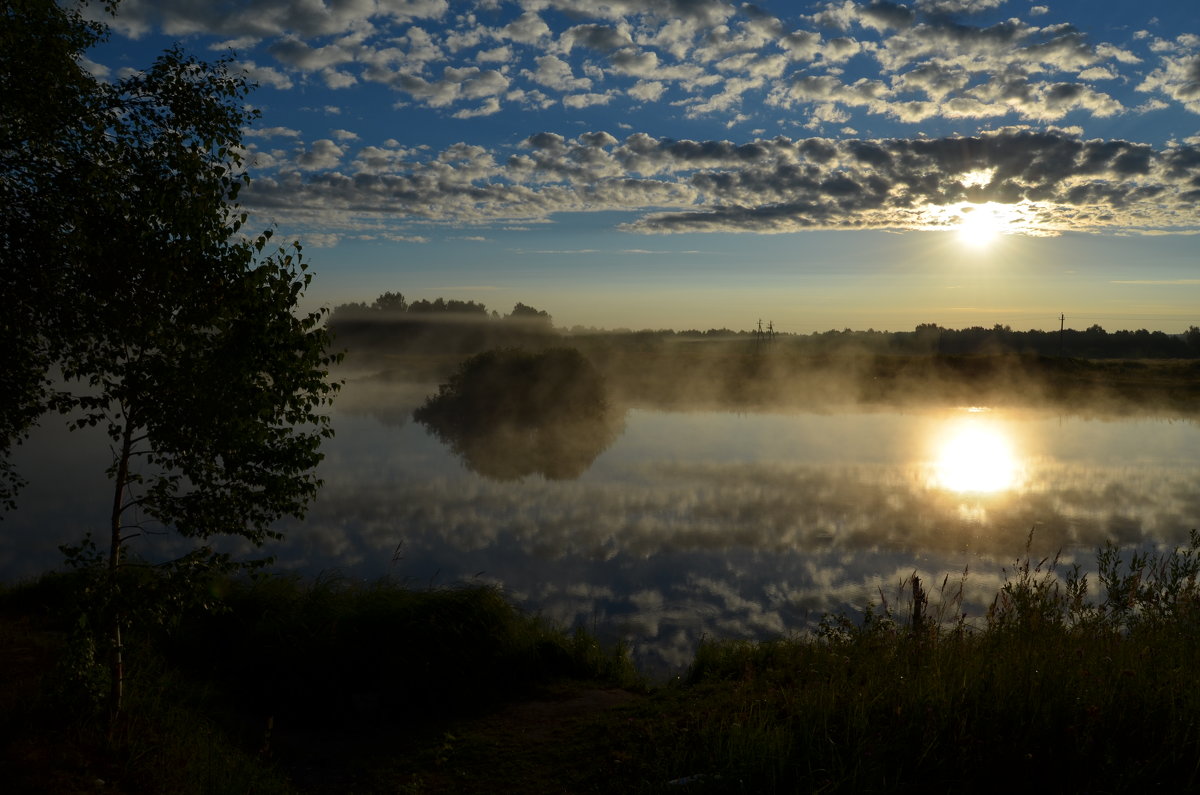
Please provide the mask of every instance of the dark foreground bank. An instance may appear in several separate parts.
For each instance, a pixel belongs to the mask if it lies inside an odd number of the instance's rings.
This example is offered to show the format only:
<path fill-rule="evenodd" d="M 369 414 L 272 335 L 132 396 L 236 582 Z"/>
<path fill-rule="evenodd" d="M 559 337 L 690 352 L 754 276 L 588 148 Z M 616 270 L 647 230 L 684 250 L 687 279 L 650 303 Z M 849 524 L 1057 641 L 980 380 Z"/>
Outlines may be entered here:
<path fill-rule="evenodd" d="M 130 650 L 129 706 L 111 729 L 88 695 L 104 688 L 71 638 L 72 580 L 60 574 L 0 594 L 0 743 L 0 773 L 8 792 L 790 792 L 1005 791 L 1024 786 L 1067 792 L 1190 791 L 1200 787 L 1200 599 L 1196 535 L 1180 549 L 1131 556 L 1102 548 L 1090 578 L 1049 561 L 1018 560 L 986 617 L 959 613 L 960 582 L 924 583 L 917 577 L 857 618 L 829 616 L 815 635 L 758 643 L 710 640 L 681 679 L 650 685 L 638 678 L 622 649 L 601 649 L 585 632 L 565 633 L 517 610 L 494 588 L 474 586 L 430 591 L 326 579 L 308 584 L 281 578 L 224 584 L 212 594 L 219 611 L 188 616 L 177 627 L 136 638 Z"/>

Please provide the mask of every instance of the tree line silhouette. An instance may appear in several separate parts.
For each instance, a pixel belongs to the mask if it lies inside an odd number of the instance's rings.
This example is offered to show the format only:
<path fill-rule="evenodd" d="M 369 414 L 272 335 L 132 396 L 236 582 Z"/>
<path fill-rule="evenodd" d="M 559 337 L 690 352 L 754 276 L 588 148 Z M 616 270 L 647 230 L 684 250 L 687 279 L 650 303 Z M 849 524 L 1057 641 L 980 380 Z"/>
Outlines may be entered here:
<path fill-rule="evenodd" d="M 352 302 L 335 306 L 327 323 L 338 344 L 355 353 L 378 353 L 413 351 L 468 353 L 499 347 L 515 347 L 543 344 L 557 337 L 550 314 L 520 302 L 516 303 L 510 313 L 503 315 L 479 302 L 437 298 L 431 301 L 426 299 L 409 302 L 400 292 L 385 292 L 371 303 Z"/>
<path fill-rule="evenodd" d="M 734 340 L 761 341 L 764 333 L 757 328 L 737 331 L 725 328 L 674 330 L 606 330 L 576 326 L 568 330 L 555 329 L 551 314 L 519 302 L 504 316 L 478 302 L 439 298 L 409 302 L 400 292 L 385 292 L 370 304 L 355 301 L 334 307 L 329 324 L 339 343 L 352 351 L 386 352 L 418 349 L 442 352 L 471 353 L 494 347 L 555 344 L 564 337 L 647 346 L 674 340 Z M 1009 353 L 1096 359 L 1200 358 L 1200 327 L 1192 326 L 1182 335 L 1144 329 L 1108 331 L 1096 323 L 1083 330 L 1016 330 L 1008 325 L 954 329 L 923 322 L 910 331 L 841 329 L 803 334 L 780 332 L 772 326 L 770 336 L 795 352 L 817 354 L 840 353 L 978 355 Z"/>

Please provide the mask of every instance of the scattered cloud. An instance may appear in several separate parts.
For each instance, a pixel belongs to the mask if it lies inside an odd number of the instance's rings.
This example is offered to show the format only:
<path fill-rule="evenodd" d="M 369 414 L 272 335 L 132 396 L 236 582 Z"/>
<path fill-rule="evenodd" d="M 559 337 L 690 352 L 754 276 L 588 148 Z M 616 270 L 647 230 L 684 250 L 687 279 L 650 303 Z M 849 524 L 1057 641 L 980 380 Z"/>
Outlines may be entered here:
<path fill-rule="evenodd" d="M 242 135 L 246 138 L 260 138 L 283 137 L 297 138 L 301 136 L 301 131 L 291 128 L 279 126 L 259 128 L 244 129 Z"/>
<path fill-rule="evenodd" d="M 327 218 L 368 216 L 462 223 L 544 220 L 568 212 L 624 211 L 638 214 L 624 229 L 644 233 L 720 231 L 791 232 L 806 229 L 939 229 L 959 224 L 967 206 L 1001 206 L 1010 232 L 1050 236 L 1064 231 L 1188 232 L 1200 228 L 1194 205 L 1200 197 L 1200 148 L 1189 142 L 1159 148 L 1123 140 L 1084 140 L 1073 130 L 1041 130 L 1013 127 L 973 136 L 877 139 L 777 138 L 746 141 L 661 139 L 637 132 L 622 140 L 601 131 L 570 138 L 548 132 L 528 137 L 519 155 L 459 143 L 438 153 L 364 146 L 352 159 L 353 174 L 328 171 L 339 164 L 346 151 L 329 139 L 316 141 L 297 156 L 294 169 L 258 177 L 245 196 L 247 206 L 274 210 L 291 205 L 321 207 Z"/>
<path fill-rule="evenodd" d="M 914 125 L 936 118 L 1044 121 L 1080 113 L 1102 118 L 1129 110 L 1102 85 L 1129 84 L 1200 113 L 1197 67 L 1199 35 L 1185 31 L 1168 40 L 1143 31 L 1124 42 L 1096 40 L 1070 24 L 1051 22 L 1053 7 L 1035 4 L 1021 17 L 995 18 L 1005 0 L 917 0 L 913 3 L 840 1 L 821 4 L 813 14 L 786 19 L 758 6 L 706 0 L 581 4 L 572 0 L 524 0 L 514 9 L 500 4 L 452 14 L 447 0 L 396 0 L 315 5 L 297 0 L 253 0 L 239 4 L 196 4 L 187 0 L 126 0 L 116 26 L 133 37 L 157 29 L 174 36 L 204 35 L 273 63 L 241 62 L 254 81 L 283 91 L 312 78 L 339 90 L 364 82 L 384 85 L 411 101 L 461 119 L 491 115 L 500 109 L 491 100 L 512 91 L 519 106 L 546 108 L 558 101 L 572 110 L 593 107 L 624 95 L 642 103 L 681 101 L 689 117 L 722 117 L 748 104 L 805 112 L 818 124 L 842 125 L 849 116 L 863 114 Z M 850 61 L 859 64 L 857 77 L 843 71 Z M 1131 46 L 1153 57 L 1151 66 Z"/>

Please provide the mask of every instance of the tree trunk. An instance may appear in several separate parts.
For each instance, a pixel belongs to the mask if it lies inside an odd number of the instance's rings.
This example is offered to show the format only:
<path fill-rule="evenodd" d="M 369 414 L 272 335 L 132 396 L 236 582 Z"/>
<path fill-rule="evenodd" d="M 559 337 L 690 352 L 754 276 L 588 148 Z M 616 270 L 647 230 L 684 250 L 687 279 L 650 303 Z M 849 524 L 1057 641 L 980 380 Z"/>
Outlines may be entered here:
<path fill-rule="evenodd" d="M 121 613 L 119 606 L 117 575 L 121 564 L 122 542 L 122 519 L 125 494 L 129 476 L 129 466 L 132 450 L 133 428 L 126 413 L 121 446 L 114 483 L 113 500 L 110 518 L 110 547 L 108 569 L 108 586 L 110 602 L 108 614 L 110 623 L 108 629 L 112 644 L 110 662 L 109 725 L 111 732 L 121 712 L 123 696 L 123 651 L 121 631 Z"/>

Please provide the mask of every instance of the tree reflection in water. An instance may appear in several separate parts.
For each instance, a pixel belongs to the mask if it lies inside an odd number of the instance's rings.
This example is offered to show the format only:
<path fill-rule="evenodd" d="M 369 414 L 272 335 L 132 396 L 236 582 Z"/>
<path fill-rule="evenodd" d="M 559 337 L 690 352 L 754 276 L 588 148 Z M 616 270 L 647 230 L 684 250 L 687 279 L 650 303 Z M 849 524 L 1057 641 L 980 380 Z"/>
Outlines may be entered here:
<path fill-rule="evenodd" d="M 492 350 L 469 358 L 440 390 L 412 414 L 455 452 L 472 471 L 496 480 L 517 480 L 536 473 L 553 480 L 577 478 L 585 472 L 597 456 L 615 440 L 623 428 L 623 419 L 610 405 L 601 373 L 575 349 L 557 348 L 535 353 L 517 349 Z"/>

